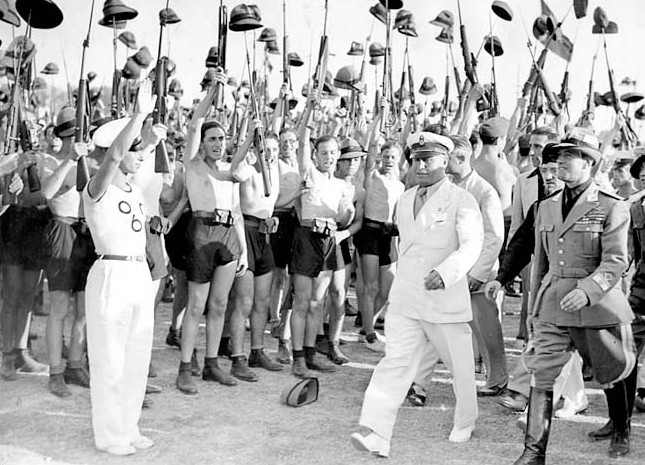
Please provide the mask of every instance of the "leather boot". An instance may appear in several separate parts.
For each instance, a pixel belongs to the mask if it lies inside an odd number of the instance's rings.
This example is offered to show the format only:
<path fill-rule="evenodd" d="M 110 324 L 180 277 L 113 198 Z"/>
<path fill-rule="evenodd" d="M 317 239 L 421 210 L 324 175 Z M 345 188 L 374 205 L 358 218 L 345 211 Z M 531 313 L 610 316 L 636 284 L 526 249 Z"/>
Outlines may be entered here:
<path fill-rule="evenodd" d="M 634 392 L 627 387 L 631 380 L 626 379 L 615 384 L 612 389 L 604 390 L 607 398 L 609 414 L 613 427 L 608 453 L 610 457 L 615 458 L 621 457 L 629 453 L 630 449 L 630 427 L 631 413 L 630 409 L 634 404 L 629 400 L 633 400 Z M 634 376 L 635 381 L 635 370 L 627 378 Z"/>
<path fill-rule="evenodd" d="M 548 442 L 553 408 L 553 391 L 548 391 L 541 389 L 532 387 L 529 400 L 528 421 L 524 443 L 524 452 L 514 463 L 514 465 L 544 465 L 546 457 L 546 450 Z"/>
<path fill-rule="evenodd" d="M 232 356 L 231 358 L 232 362 L 231 367 L 231 375 L 243 381 L 250 382 L 258 382 L 258 376 L 251 370 L 249 368 L 247 357 L 243 355 L 238 356 Z"/>

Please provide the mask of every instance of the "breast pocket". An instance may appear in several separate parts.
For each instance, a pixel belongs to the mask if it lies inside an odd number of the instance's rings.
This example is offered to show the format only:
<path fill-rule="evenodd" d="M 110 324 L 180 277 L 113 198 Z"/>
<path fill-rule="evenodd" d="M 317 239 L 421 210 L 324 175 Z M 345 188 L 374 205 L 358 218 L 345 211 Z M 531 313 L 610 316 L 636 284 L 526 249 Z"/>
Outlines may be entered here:
<path fill-rule="evenodd" d="M 591 224 L 576 224 L 573 226 L 573 230 L 576 235 L 576 241 L 579 245 L 582 254 L 589 256 L 596 256 L 599 254 L 600 236 L 603 230 L 603 225 L 598 223 L 593 223 Z"/>

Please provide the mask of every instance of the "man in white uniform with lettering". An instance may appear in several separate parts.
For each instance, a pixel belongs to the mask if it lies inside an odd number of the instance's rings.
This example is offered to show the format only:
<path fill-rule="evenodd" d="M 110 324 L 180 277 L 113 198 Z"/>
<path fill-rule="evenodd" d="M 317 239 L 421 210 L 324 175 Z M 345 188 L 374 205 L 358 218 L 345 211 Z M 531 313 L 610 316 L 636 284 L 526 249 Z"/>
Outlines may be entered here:
<path fill-rule="evenodd" d="M 92 421 L 96 448 L 115 455 L 128 455 L 153 446 L 154 442 L 140 434 L 138 423 L 144 398 L 153 337 L 153 304 L 151 275 L 145 257 L 146 236 L 144 229 L 146 217 L 142 193 L 127 180 L 141 167 L 142 159 L 128 150 L 139 133 L 147 115 L 153 110 L 155 99 L 152 95 L 150 81 L 146 80 L 141 84 L 133 117 L 125 125 L 119 120 L 108 124 L 123 128 L 110 146 L 98 172 L 88 183 L 83 193 L 83 203 L 86 217 L 95 245 L 98 258 L 92 267 L 87 279 L 86 296 L 88 348 L 91 376 Z"/>

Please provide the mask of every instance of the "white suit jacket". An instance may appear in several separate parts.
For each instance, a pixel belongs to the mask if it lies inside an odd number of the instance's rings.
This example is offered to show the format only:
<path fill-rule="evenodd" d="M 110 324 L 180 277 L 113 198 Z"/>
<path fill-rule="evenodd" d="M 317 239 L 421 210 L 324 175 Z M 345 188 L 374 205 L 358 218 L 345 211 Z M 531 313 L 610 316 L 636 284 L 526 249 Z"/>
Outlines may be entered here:
<path fill-rule="evenodd" d="M 458 186 L 463 188 L 475 198 L 482 216 L 484 235 L 482 250 L 475 264 L 468 274 L 474 278 L 484 283 L 495 279 L 498 267 L 498 258 L 504 239 L 504 221 L 500 198 L 493 186 L 473 170 Z"/>
<path fill-rule="evenodd" d="M 521 225 L 526 217 L 527 213 L 531 207 L 538 199 L 538 175 L 534 168 L 533 170 L 520 174 L 516 180 L 513 188 L 512 211 L 511 224 L 509 232 L 508 239 L 512 238 L 514 234 Z"/>
<path fill-rule="evenodd" d="M 467 274 L 479 257 L 483 241 L 482 218 L 475 199 L 465 190 L 445 180 L 435 193 L 426 201 L 415 220 L 413 208 L 418 186 L 405 191 L 397 206 L 395 219 L 400 232 L 400 249 L 397 273 L 391 289 L 389 311 L 412 318 L 437 323 L 469 322 L 472 318 L 470 296 L 467 281 Z M 445 284 L 445 289 L 429 291 L 425 289 L 424 279 L 432 269 L 437 271 Z"/>

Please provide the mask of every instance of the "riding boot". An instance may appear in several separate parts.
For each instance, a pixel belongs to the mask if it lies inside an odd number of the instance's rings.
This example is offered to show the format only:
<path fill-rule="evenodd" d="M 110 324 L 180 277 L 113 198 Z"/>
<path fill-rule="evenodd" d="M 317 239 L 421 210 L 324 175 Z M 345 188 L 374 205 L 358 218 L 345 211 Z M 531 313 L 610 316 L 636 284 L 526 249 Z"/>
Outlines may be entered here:
<path fill-rule="evenodd" d="M 515 461 L 514 465 L 545 465 L 546 451 L 549 437 L 553 406 L 553 391 L 549 391 L 532 387 L 530 393 L 528 412 L 528 421 L 525 436 L 523 454 Z"/>
<path fill-rule="evenodd" d="M 609 416 L 614 427 L 608 452 L 609 456 L 613 458 L 621 457 L 630 452 L 630 426 L 631 414 L 630 407 L 633 407 L 633 398 L 635 394 L 635 390 L 630 388 L 633 376 L 635 382 L 635 369 L 626 379 L 617 383 L 611 389 L 605 390 L 608 404 Z M 631 394 L 632 399 L 628 399 Z"/>

